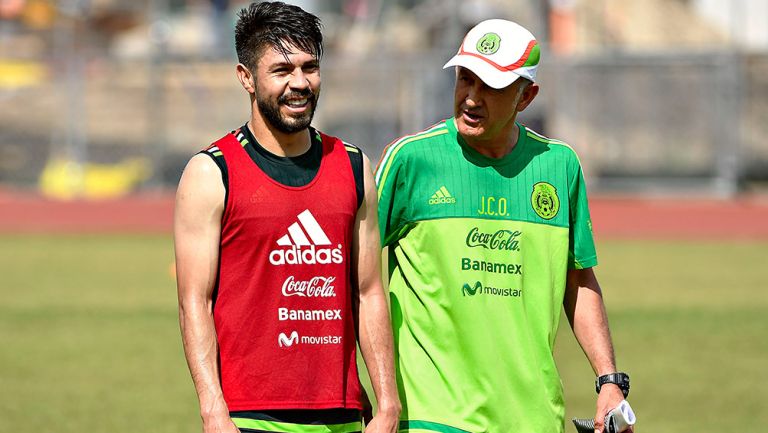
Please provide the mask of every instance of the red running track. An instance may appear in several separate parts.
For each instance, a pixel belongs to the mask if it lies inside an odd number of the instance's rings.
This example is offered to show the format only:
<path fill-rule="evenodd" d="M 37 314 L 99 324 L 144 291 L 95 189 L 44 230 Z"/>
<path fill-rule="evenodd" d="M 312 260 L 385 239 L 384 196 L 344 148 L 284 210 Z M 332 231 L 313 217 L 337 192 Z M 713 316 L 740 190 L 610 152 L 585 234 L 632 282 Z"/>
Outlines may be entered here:
<path fill-rule="evenodd" d="M 768 196 L 742 197 L 730 200 L 686 199 L 660 198 L 656 199 L 638 198 L 620 198 L 595 196 L 590 201 L 594 230 L 597 238 L 620 238 L 750 240 L 768 241 Z M 0 191 L 0 233 L 170 233 L 172 228 L 173 195 L 168 193 L 142 194 L 114 200 L 92 201 L 54 201 L 40 197 Z"/>
<path fill-rule="evenodd" d="M 153 194 L 132 196 L 113 200 L 87 201 L 82 200 L 64 201 L 57 201 L 34 196 L 0 193 L 0 233 L 171 233 L 174 201 L 173 196 L 168 194 Z"/>

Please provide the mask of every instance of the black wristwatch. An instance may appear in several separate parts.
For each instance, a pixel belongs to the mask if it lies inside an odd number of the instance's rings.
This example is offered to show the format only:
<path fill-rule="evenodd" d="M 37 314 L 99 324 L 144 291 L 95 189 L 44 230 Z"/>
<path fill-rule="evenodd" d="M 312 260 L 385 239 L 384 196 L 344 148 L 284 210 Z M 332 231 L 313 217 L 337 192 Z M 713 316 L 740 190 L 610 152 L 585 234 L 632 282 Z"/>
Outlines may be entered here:
<path fill-rule="evenodd" d="M 596 378 L 595 384 L 596 392 L 599 394 L 602 386 L 609 383 L 617 385 L 621 390 L 625 398 L 628 396 L 630 388 L 630 380 L 629 376 L 625 373 L 621 372 L 614 373 L 603 375 Z"/>

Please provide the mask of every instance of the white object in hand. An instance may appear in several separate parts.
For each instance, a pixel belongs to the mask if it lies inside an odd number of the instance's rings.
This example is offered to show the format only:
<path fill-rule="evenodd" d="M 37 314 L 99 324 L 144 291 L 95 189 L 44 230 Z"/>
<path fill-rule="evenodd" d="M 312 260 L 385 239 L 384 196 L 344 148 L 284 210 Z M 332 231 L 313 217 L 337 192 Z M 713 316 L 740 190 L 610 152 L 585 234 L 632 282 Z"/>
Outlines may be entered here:
<path fill-rule="evenodd" d="M 634 425 L 636 421 L 636 417 L 630 405 L 626 400 L 622 400 L 618 406 L 609 412 L 607 419 L 612 419 L 617 432 L 623 432 L 629 427 Z"/>

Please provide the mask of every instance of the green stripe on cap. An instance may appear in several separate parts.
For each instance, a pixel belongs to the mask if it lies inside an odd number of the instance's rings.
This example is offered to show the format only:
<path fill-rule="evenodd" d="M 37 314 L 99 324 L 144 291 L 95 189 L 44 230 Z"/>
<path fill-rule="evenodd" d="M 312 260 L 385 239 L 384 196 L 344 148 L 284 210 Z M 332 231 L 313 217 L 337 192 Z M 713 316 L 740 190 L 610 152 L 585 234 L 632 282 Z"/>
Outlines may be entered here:
<path fill-rule="evenodd" d="M 300 424 L 241 418 L 231 418 L 236 427 L 248 429 L 288 433 L 347 433 L 360 432 L 362 429 L 362 422 L 354 422 L 342 424 L 316 425 L 312 424 Z"/>
<path fill-rule="evenodd" d="M 447 425 L 428 421 L 416 420 L 410 420 L 406 421 L 401 421 L 399 425 L 399 431 L 419 430 L 423 430 L 444 433 L 469 433 L 468 431 Z"/>
<path fill-rule="evenodd" d="M 528 58 L 522 67 L 527 67 L 534 66 L 538 65 L 540 58 L 540 50 L 539 45 L 540 44 L 536 43 L 533 48 L 532 48 Z"/>

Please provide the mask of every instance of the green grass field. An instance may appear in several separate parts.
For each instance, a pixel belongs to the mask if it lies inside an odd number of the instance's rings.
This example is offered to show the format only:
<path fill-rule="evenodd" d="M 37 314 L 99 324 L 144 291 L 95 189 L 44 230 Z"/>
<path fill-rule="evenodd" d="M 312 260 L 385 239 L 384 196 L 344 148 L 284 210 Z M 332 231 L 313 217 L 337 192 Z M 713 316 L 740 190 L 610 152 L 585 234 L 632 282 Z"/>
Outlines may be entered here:
<path fill-rule="evenodd" d="M 161 236 L 2 236 L 0 241 L 0 432 L 200 432 L 196 400 L 182 353 L 177 321 L 175 286 L 168 269 L 173 258 L 170 238 Z M 763 431 L 768 423 L 768 405 L 761 394 L 768 384 L 765 371 L 768 355 L 768 243 L 748 243 L 604 241 L 597 244 L 602 264 L 596 269 L 605 293 L 620 367 L 631 373 L 634 387 L 630 399 L 641 423 L 638 431 L 658 433 Z M 593 415 L 593 375 L 563 319 L 557 352 L 566 393 L 569 417 Z M 575 431 L 568 422 L 566 432 Z"/>

